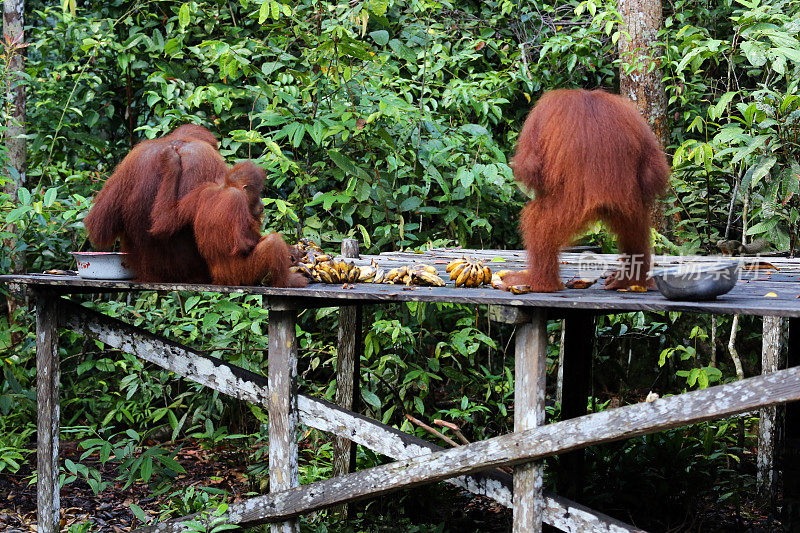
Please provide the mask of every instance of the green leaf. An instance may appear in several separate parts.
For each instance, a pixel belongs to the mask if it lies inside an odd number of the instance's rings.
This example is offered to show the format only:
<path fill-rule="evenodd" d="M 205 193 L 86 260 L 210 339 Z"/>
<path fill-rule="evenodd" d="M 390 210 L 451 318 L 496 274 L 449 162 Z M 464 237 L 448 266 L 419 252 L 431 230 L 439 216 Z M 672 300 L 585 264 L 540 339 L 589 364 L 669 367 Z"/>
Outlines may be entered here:
<path fill-rule="evenodd" d="M 217 325 L 217 324 L 222 316 L 216 313 L 208 313 L 203 316 L 203 320 L 202 324 L 204 329 L 208 329 L 212 327 Z"/>
<path fill-rule="evenodd" d="M 380 399 L 374 392 L 364 389 L 361 392 L 362 398 L 365 402 L 377 409 L 380 409 L 382 404 Z"/>
<path fill-rule="evenodd" d="M 33 207 L 29 205 L 24 205 L 14 209 L 6 215 L 6 223 L 11 224 L 16 222 L 23 218 L 27 213 L 33 210 Z"/>
<path fill-rule="evenodd" d="M 369 7 L 370 11 L 379 17 L 385 15 L 388 8 L 388 0 L 369 0 Z"/>
<path fill-rule="evenodd" d="M 24 187 L 20 187 L 17 191 L 17 196 L 19 201 L 21 205 L 30 205 L 32 197 L 31 193 Z"/>
<path fill-rule="evenodd" d="M 746 41 L 741 44 L 741 47 L 744 52 L 747 59 L 752 66 L 759 67 L 763 66 L 767 60 L 766 50 L 765 50 L 763 45 L 757 41 Z"/>
<path fill-rule="evenodd" d="M 147 517 L 145 513 L 142 508 L 135 504 L 131 503 L 129 507 L 131 511 L 138 520 L 144 524 L 148 523 L 147 522 Z"/>
<path fill-rule="evenodd" d="M 408 197 L 401 203 L 400 208 L 401 211 L 411 211 L 416 209 L 422 204 L 422 200 L 418 197 Z"/>
<path fill-rule="evenodd" d="M 263 24 L 267 19 L 270 15 L 270 1 L 266 1 L 261 4 L 259 11 L 258 20 L 258 24 Z"/>
<path fill-rule="evenodd" d="M 190 21 L 191 7 L 188 2 L 181 5 L 179 12 L 178 20 L 180 29 L 183 30 L 189 25 Z"/>
<path fill-rule="evenodd" d="M 354 161 L 347 156 L 337 151 L 333 150 L 328 150 L 327 152 L 329 156 L 336 166 L 348 174 L 353 175 L 357 175 L 357 169 Z"/>
<path fill-rule="evenodd" d="M 722 116 L 722 114 L 727 106 L 736 94 L 738 94 L 738 91 L 729 91 L 724 94 L 716 105 L 712 106 L 709 110 L 709 117 L 713 120 L 715 120 Z"/>
<path fill-rule="evenodd" d="M 424 404 L 422 400 L 419 396 L 414 396 L 414 401 L 415 407 L 418 413 L 423 414 L 424 414 L 425 410 L 424 408 Z"/>
<path fill-rule="evenodd" d="M 417 61 L 417 55 L 409 48 L 405 44 L 400 41 L 396 39 L 392 39 L 388 43 L 390 47 L 398 56 L 406 61 L 414 63 L 418 62 Z"/>
<path fill-rule="evenodd" d="M 149 482 L 153 471 L 153 460 L 151 456 L 147 456 L 142 462 L 140 471 L 142 480 L 145 482 Z"/>
<path fill-rule="evenodd" d="M 385 46 L 389 41 L 389 35 L 388 31 L 384 30 L 374 31 L 369 33 L 370 37 L 374 40 L 377 45 L 381 46 Z"/>

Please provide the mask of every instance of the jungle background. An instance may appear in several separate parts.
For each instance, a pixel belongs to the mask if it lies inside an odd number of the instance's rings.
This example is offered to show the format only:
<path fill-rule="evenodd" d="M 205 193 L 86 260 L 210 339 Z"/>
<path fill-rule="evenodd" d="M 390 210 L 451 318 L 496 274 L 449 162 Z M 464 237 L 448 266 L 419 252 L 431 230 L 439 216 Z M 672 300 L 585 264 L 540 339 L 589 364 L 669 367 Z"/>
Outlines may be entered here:
<path fill-rule="evenodd" d="M 619 89 L 621 18 L 616 3 L 605 0 L 510 1 L 354 0 L 350 2 L 251 0 L 25 2 L 25 40 L 4 42 L 1 84 L 11 85 L 14 55 L 25 56 L 27 162 L 24 175 L 6 163 L 0 179 L 0 272 L 75 268 L 67 252 L 90 249 L 81 222 L 104 180 L 136 141 L 164 134 L 183 122 L 201 122 L 222 139 L 221 151 L 229 162 L 251 157 L 267 169 L 265 228 L 282 232 L 290 243 L 304 235 L 336 253 L 343 237 L 358 238 L 363 253 L 455 246 L 520 249 L 516 215 L 528 198 L 515 184 L 508 162 L 527 110 L 545 90 L 562 87 Z M 771 251 L 798 248 L 800 2 L 775 0 L 666 1 L 655 69 L 666 88 L 667 150 L 673 165 L 670 191 L 662 203 L 665 223 L 655 238 L 656 252 L 712 254 L 718 239 L 767 239 Z M 204 390 L 130 356 L 64 331 L 60 337 L 64 527 L 72 532 L 116 531 L 208 508 L 221 510 L 230 498 L 266 492 L 266 415 L 260 408 Z M 365 414 L 432 439 L 403 416 L 457 423 L 470 441 L 510 432 L 513 426 L 513 357 L 507 349 L 513 331 L 489 323 L 484 307 L 438 304 L 366 308 L 360 387 Z M 781 530 L 775 504 L 755 497 L 755 417 L 697 425 L 590 449 L 583 503 L 650 531 Z M 599 318 L 590 411 L 641 401 L 652 390 L 662 395 L 739 379 L 726 347 L 732 319 L 665 313 L 630 313 Z M 266 312 L 259 297 L 145 293 L 135 297 L 86 298 L 87 304 L 257 372 L 266 372 Z M 4 305 L 0 317 L 0 529 L 31 531 L 35 520 L 35 336 L 31 311 Z M 315 513 L 302 519 L 303 531 L 494 531 L 509 527 L 509 512 L 439 485 L 352 505 L 348 520 L 333 512 Z M 332 400 L 336 349 L 336 309 L 304 311 L 299 328 L 301 387 L 310 393 Z M 304 484 L 330 475 L 332 443 L 323 433 L 302 431 L 301 478 Z M 760 373 L 761 321 L 742 317 L 735 340 L 745 376 Z M 615 252 L 615 240 L 598 224 L 577 241 Z M 551 321 L 550 368 L 555 383 L 560 323 Z M 358 468 L 380 464 L 384 459 L 359 448 Z M 547 486 L 556 483 L 557 461 L 549 461 Z M 550 398 L 547 417 L 558 420 L 559 404 Z"/>

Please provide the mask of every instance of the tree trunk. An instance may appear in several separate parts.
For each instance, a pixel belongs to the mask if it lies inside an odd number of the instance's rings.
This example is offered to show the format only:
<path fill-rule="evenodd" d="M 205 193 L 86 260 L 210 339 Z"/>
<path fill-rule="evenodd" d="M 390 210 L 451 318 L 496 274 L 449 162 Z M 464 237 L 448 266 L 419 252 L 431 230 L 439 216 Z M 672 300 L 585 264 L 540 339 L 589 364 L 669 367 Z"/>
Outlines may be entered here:
<path fill-rule="evenodd" d="M 26 106 L 25 86 L 21 82 L 19 74 L 24 70 L 24 0 L 5 0 L 4 5 L 4 17 L 3 28 L 6 41 L 7 66 L 6 79 L 6 99 L 4 109 L 7 129 L 4 134 L 7 161 L 4 173 L 9 179 L 4 186 L 4 191 L 8 193 L 12 201 L 16 200 L 18 188 L 25 184 L 26 168 L 26 140 L 20 137 L 25 134 Z M 10 254 L 12 273 L 23 273 L 25 268 L 24 256 L 14 252 L 17 244 L 17 238 L 10 238 L 1 244 Z M 9 323 L 13 320 L 14 312 L 17 306 L 14 300 L 9 296 L 8 301 Z M 16 234 L 16 227 L 9 228 L 11 234 Z"/>
<path fill-rule="evenodd" d="M 669 125 L 667 113 L 667 97 L 662 74 L 659 68 L 663 54 L 661 47 L 657 46 L 657 34 L 663 23 L 662 5 L 661 0 L 619 0 L 618 7 L 623 23 L 619 40 L 619 52 L 621 60 L 620 73 L 620 94 L 634 102 L 642 115 L 651 126 L 664 149 L 669 146 Z M 670 220 L 663 216 L 663 205 L 656 203 L 651 214 L 653 223 L 657 230 L 662 233 L 670 229 Z"/>

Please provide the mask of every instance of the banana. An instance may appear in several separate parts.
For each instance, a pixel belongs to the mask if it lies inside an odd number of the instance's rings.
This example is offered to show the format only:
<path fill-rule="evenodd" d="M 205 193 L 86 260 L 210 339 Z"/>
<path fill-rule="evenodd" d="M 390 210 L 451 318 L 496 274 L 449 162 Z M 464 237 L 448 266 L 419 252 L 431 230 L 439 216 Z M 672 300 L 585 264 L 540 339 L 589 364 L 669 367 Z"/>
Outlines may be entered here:
<path fill-rule="evenodd" d="M 415 267 L 416 270 L 422 270 L 432 274 L 437 274 L 437 269 L 431 265 L 425 264 L 420 264 Z"/>
<path fill-rule="evenodd" d="M 372 279 L 373 283 L 380 283 L 384 282 L 386 273 L 384 269 L 376 269 L 373 280 Z"/>
<path fill-rule="evenodd" d="M 445 286 L 445 281 L 437 275 L 426 270 L 415 270 L 413 273 L 414 282 L 415 281 L 421 282 L 419 284 L 425 285 L 429 285 L 439 287 Z"/>
<path fill-rule="evenodd" d="M 359 268 L 359 275 L 357 281 L 362 282 L 371 282 L 375 277 L 376 273 L 376 269 L 372 266 L 365 266 Z"/>
<path fill-rule="evenodd" d="M 446 272 L 450 273 L 454 268 L 466 262 L 467 261 L 465 256 L 463 256 L 459 259 L 454 260 L 448 264 L 446 268 Z"/>
<path fill-rule="evenodd" d="M 460 269 L 457 276 L 455 280 L 455 285 L 456 287 L 464 285 L 469 278 L 470 274 L 472 271 L 472 265 L 465 265 L 465 268 Z M 451 273 L 452 278 L 453 273 Z"/>
<path fill-rule="evenodd" d="M 477 287 L 485 283 L 484 276 L 484 270 L 482 266 L 478 265 L 476 265 L 476 272 L 474 278 L 474 284 L 473 286 Z"/>
<path fill-rule="evenodd" d="M 406 268 L 404 267 L 397 267 L 389 270 L 385 275 L 385 280 L 389 283 L 394 283 L 395 279 L 401 276 L 401 272 Z"/>
<path fill-rule="evenodd" d="M 349 282 L 352 283 L 358 282 L 360 277 L 360 268 L 356 265 L 352 266 L 349 272 L 348 279 Z"/>
<path fill-rule="evenodd" d="M 337 263 L 335 263 L 335 267 L 338 273 L 341 280 L 346 281 L 349 275 L 350 267 L 345 261 L 340 261 Z"/>
<path fill-rule="evenodd" d="M 334 281 L 333 277 L 331 275 L 328 271 L 324 270 L 317 270 L 317 273 L 323 283 L 338 283 L 338 279 Z"/>
<path fill-rule="evenodd" d="M 309 278 L 313 278 L 313 274 L 311 270 L 306 264 L 300 263 L 300 264 L 290 267 L 290 272 L 299 273 Z"/>
<path fill-rule="evenodd" d="M 505 288 L 503 284 L 502 279 L 499 274 L 500 273 L 496 273 L 491 276 L 491 286 L 496 289 L 503 290 Z"/>
<path fill-rule="evenodd" d="M 465 262 L 460 263 L 455 266 L 449 270 L 450 274 L 450 280 L 456 280 L 465 269 L 469 268 L 470 264 L 465 261 Z"/>
<path fill-rule="evenodd" d="M 477 264 L 473 264 L 471 270 L 470 276 L 467 282 L 467 287 L 479 287 L 483 280 L 483 273 L 482 268 Z"/>
<path fill-rule="evenodd" d="M 530 285 L 512 285 L 508 287 L 508 291 L 515 295 L 524 294 L 531 292 Z"/>

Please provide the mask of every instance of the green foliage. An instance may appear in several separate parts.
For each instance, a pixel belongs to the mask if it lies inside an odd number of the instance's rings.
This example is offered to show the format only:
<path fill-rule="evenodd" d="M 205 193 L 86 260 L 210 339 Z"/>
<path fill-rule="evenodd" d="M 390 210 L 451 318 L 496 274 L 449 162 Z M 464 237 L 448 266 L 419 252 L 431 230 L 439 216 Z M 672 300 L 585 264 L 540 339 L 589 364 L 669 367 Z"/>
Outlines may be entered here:
<path fill-rule="evenodd" d="M 13 249 L 4 244 L 4 252 L 0 257 L 0 271 L 7 272 L 11 269 L 11 260 L 14 255 L 21 255 L 27 258 L 26 264 L 29 270 L 40 271 L 50 268 L 66 268 L 72 264 L 67 252 L 77 250 L 82 246 L 84 239 L 78 230 L 83 228 L 81 221 L 89 207 L 89 201 L 81 195 L 67 193 L 71 180 L 67 178 L 63 186 L 46 188 L 38 187 L 31 189 L 22 186 L 17 190 L 16 198 L 12 198 L 1 189 L 7 181 L 0 177 L 0 240 L 4 243 L 11 241 L 15 237 Z"/>
<path fill-rule="evenodd" d="M 791 2 L 764 2 L 757 1 L 718 5 L 713 11 L 676 12 L 666 24 L 668 87 L 677 122 L 682 130 L 678 132 L 679 147 L 675 150 L 673 184 L 679 203 L 675 210 L 682 218 L 675 234 L 686 241 L 688 250 L 700 249 L 702 241 L 715 242 L 719 236 L 737 236 L 731 229 L 747 227 L 747 237 L 764 237 L 778 249 L 796 249 L 798 244 L 798 199 L 800 175 L 797 122 L 800 114 L 797 92 L 800 69 L 800 44 L 798 40 L 797 5 Z M 743 224 L 736 208 L 747 196 L 752 207 Z"/>
<path fill-rule="evenodd" d="M 343 237 L 357 237 L 366 253 L 449 245 L 486 248 L 520 248 L 516 216 L 527 198 L 514 183 L 508 159 L 527 110 L 543 91 L 558 87 L 618 87 L 620 16 L 611 0 L 539 2 L 332 2 L 259 0 L 128 3 L 117 1 L 87 4 L 27 2 L 28 182 L 11 195 L 0 189 L 0 273 L 9 271 L 13 254 L 22 254 L 29 272 L 73 266 L 66 252 L 87 248 L 81 222 L 92 196 L 135 141 L 163 134 L 183 122 L 203 123 L 219 135 L 227 161 L 251 157 L 267 170 L 265 227 L 316 240 L 332 252 Z M 668 89 L 674 173 L 667 214 L 677 220 L 673 231 L 655 237 L 657 251 L 708 252 L 718 237 L 765 237 L 774 248 L 797 249 L 800 200 L 798 144 L 800 46 L 797 2 L 778 0 L 737 0 L 707 4 L 682 0 L 667 8 L 660 65 Z M 265 411 L 175 379 L 169 372 L 66 332 L 60 340 L 65 434 L 81 440 L 82 458 L 64 463 L 63 483 L 84 481 L 97 493 L 107 487 L 93 461 L 113 462 L 125 487 L 138 482 L 166 495 L 179 468 L 172 447 L 151 443 L 193 437 L 209 448 L 225 444 L 253 446 L 248 458 L 253 491 L 265 491 Z M 364 311 L 365 333 L 360 387 L 365 411 L 385 423 L 429 437 L 404 416 L 452 421 L 473 441 L 511 431 L 514 383 L 508 345 L 514 330 L 489 324 L 484 308 L 444 304 L 411 304 Z M 710 322 L 677 314 L 630 313 L 599 318 L 593 410 L 608 404 L 611 396 L 639 402 L 643 391 L 677 392 L 733 378 L 728 363 L 710 364 Z M 268 311 L 259 296 L 178 293 L 87 299 L 84 304 L 258 373 L 265 373 Z M 626 494 L 640 495 L 648 482 L 681 503 L 705 486 L 719 501 L 739 497 L 728 481 L 741 454 L 730 426 L 721 422 L 592 451 L 601 479 L 615 478 L 622 470 Z M 30 455 L 35 416 L 33 323 L 21 310 L 11 321 L 0 316 L 0 472 L 18 472 Z M 298 328 L 301 387 L 331 400 L 336 356 L 336 309 L 303 311 Z M 161 519 L 217 507 L 194 526 L 201 531 L 216 531 L 225 494 L 192 488 L 169 497 Z M 303 449 L 301 472 L 305 483 L 331 474 L 331 443 L 313 432 L 313 445 Z M 757 367 L 758 324 L 742 320 L 741 354 L 749 372 Z M 584 238 L 611 253 L 616 245 L 599 223 Z M 690 474 L 681 486 L 648 468 L 664 463 Z M 551 321 L 548 370 L 556 368 L 560 324 Z M 359 467 L 378 465 L 383 458 L 359 449 Z M 408 531 L 440 529 L 402 521 Z M 149 516 L 134 504 L 130 509 L 143 524 Z M 322 532 L 327 525 L 311 519 L 306 525 Z M 0 174 L 0 187 L 13 176 Z"/>
<path fill-rule="evenodd" d="M 720 381 L 722 377 L 722 372 L 717 368 L 713 366 L 701 366 L 699 362 L 699 357 L 695 346 L 676 345 L 678 346 L 663 349 L 659 357 L 658 366 L 664 366 L 667 359 L 678 354 L 681 361 L 691 361 L 695 366 L 688 370 L 677 370 L 676 375 L 686 378 L 686 383 L 688 387 L 707 388 L 710 383 Z M 694 326 L 689 335 L 689 339 L 702 340 L 706 340 L 708 337 L 707 333 L 699 326 Z"/>

